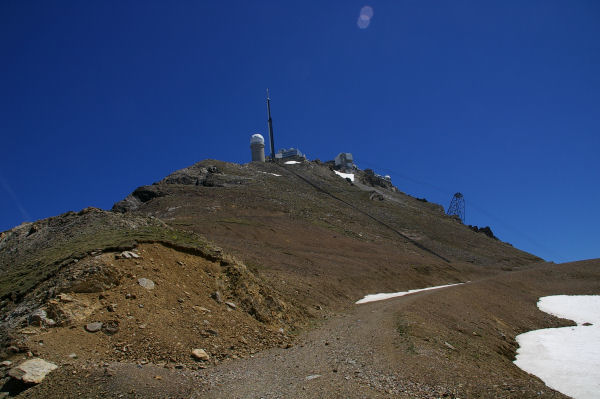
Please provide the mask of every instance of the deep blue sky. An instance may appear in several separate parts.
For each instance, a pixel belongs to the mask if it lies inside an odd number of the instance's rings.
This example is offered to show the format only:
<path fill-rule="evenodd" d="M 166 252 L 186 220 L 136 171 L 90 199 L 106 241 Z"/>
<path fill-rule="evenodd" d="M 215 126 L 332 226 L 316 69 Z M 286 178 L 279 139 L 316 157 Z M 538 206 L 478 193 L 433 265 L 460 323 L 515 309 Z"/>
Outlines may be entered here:
<path fill-rule="evenodd" d="M 266 133 L 265 88 L 270 87 L 277 148 L 297 146 L 312 159 L 329 160 L 341 151 L 353 152 L 358 165 L 390 176 L 401 191 L 448 206 L 453 193 L 461 190 L 467 201 L 467 224 L 490 225 L 499 238 L 550 260 L 561 261 L 600 257 L 600 1 L 450 1 L 398 0 L 362 2 L 352 0 L 291 2 L 281 1 L 51 1 L 4 0 L 0 2 L 0 229 L 90 206 L 108 209 L 138 186 L 151 183 L 180 168 L 208 158 L 244 163 L 250 159 L 249 140 L 252 133 Z M 366 30 L 357 26 L 360 9 L 367 4 L 375 11 Z"/>

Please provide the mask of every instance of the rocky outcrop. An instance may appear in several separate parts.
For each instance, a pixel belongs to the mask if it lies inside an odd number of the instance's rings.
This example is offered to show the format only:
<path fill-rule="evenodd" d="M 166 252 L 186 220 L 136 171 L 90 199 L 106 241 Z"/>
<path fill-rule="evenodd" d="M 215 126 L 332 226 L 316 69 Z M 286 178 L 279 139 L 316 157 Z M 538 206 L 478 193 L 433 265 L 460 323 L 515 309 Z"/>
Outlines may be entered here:
<path fill-rule="evenodd" d="M 472 225 L 469 225 L 469 228 L 474 231 L 478 233 L 481 233 L 493 239 L 498 240 L 499 240 L 493 233 L 490 227 L 489 226 L 481 227 L 476 226 Z"/>
<path fill-rule="evenodd" d="M 39 358 L 34 358 L 26 361 L 9 370 L 8 375 L 13 378 L 29 384 L 39 384 L 46 376 L 50 372 L 58 368 L 58 366 L 52 363 Z"/>
<path fill-rule="evenodd" d="M 159 188 L 158 185 L 152 185 L 148 186 L 141 186 L 134 190 L 134 192 L 121 201 L 117 202 L 112 209 L 114 211 L 123 213 L 129 211 L 137 209 L 140 205 L 153 199 L 159 197 L 165 196 L 167 194 Z"/>
<path fill-rule="evenodd" d="M 207 165 L 205 161 L 180 170 L 177 170 L 160 181 L 151 185 L 143 186 L 139 187 L 123 200 L 118 202 L 113 206 L 112 210 L 116 212 L 126 212 L 138 209 L 143 204 L 156 198 L 168 195 L 169 185 L 201 186 L 206 187 L 225 187 L 239 185 L 247 183 L 251 178 L 225 173 L 222 169 L 215 165 Z"/>
<path fill-rule="evenodd" d="M 386 179 L 386 178 L 376 174 L 372 169 L 365 169 L 362 173 L 360 177 L 359 177 L 361 182 L 366 185 L 374 187 L 379 187 L 393 191 L 397 190 L 393 185 L 390 180 Z"/>

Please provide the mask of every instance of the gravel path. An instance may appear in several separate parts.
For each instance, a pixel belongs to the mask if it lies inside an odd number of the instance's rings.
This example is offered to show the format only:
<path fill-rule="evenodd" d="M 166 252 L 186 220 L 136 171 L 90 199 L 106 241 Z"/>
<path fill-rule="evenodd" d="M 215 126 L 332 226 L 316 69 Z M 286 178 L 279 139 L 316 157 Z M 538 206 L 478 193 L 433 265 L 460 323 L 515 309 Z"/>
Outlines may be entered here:
<path fill-rule="evenodd" d="M 348 398 L 401 398 L 452 395 L 443 388 L 437 388 L 399 380 L 395 369 L 403 365 L 393 364 L 390 354 L 398 334 L 395 327 L 395 314 L 400 309 L 430 292 L 426 292 L 395 299 L 357 306 L 344 315 L 332 318 L 306 335 L 293 348 L 269 350 L 247 359 L 230 363 L 210 370 L 201 376 L 203 383 L 202 390 L 194 397 L 211 398 L 286 398 L 292 397 L 315 398 L 331 397 Z"/>

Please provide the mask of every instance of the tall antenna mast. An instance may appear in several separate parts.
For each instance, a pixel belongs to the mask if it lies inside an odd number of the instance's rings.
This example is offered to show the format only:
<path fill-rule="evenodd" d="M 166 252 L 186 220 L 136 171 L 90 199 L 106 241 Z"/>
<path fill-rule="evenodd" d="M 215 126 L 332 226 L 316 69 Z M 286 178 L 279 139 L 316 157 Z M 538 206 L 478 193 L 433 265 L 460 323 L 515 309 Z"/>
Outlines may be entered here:
<path fill-rule="evenodd" d="M 274 161 L 275 157 L 274 144 L 273 131 L 271 114 L 270 105 L 269 89 L 267 87 L 267 99 L 268 119 L 268 123 L 270 142 L 271 160 Z"/>

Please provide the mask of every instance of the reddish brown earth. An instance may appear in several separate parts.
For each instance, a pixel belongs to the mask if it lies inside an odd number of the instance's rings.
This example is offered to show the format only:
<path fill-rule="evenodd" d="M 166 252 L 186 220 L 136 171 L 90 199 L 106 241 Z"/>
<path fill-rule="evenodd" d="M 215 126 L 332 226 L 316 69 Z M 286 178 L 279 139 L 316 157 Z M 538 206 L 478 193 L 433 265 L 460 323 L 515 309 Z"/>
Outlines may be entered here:
<path fill-rule="evenodd" d="M 1 279 L 28 270 L 23 291 L 6 293 L 1 304 L 4 326 L 17 353 L 8 351 L 8 359 L 16 363 L 30 356 L 39 356 L 60 366 L 39 385 L 25 388 L 5 379 L 4 390 L 23 398 L 90 397 L 338 398 L 432 398 L 436 397 L 497 398 L 565 397 L 514 366 L 515 336 L 529 330 L 570 324 L 539 311 L 535 303 L 540 296 L 559 294 L 600 294 L 600 260 L 555 265 L 476 232 L 444 214 L 440 206 L 419 201 L 392 188 L 359 176 L 354 186 L 334 174 L 326 165 L 315 163 L 285 166 L 270 164 L 235 165 L 214 161 L 206 161 L 174 173 L 155 185 L 144 187 L 116 206 L 124 215 L 93 210 L 69 215 L 4 232 L 0 240 L 0 287 L 13 287 Z M 366 294 L 399 291 L 460 282 L 466 284 L 363 305 L 353 303 Z M 62 323 L 55 327 L 14 324 L 39 306 Z M 94 321 L 116 328 L 90 333 L 84 327 Z M 136 248 L 139 259 L 115 259 L 125 248 Z M 191 357 L 193 348 L 203 348 L 211 358 L 206 362 Z M 44 259 L 54 260 L 47 274 L 35 274 L 35 267 L 44 267 Z M 143 277 L 155 282 L 154 290 L 144 289 L 137 280 Z M 87 247 L 76 238 L 88 235 L 98 241 Z M 202 234 L 223 249 L 207 243 L 190 232 Z"/>
<path fill-rule="evenodd" d="M 55 371 L 43 383 L 21 394 L 22 397 L 61 397 L 68 393 L 88 397 L 154 397 L 274 398 L 285 397 L 319 398 L 323 397 L 376 398 L 432 398 L 436 397 L 501 398 L 565 397 L 546 387 L 542 382 L 512 365 L 515 335 L 536 328 L 564 326 L 571 324 L 538 311 L 535 304 L 539 296 L 555 294 L 592 294 L 600 291 L 597 276 L 600 260 L 569 264 L 546 266 L 520 272 L 515 272 L 454 287 L 424 292 L 390 300 L 354 306 L 344 312 L 329 318 L 300 336 L 290 348 L 270 349 L 242 359 L 231 359 L 199 371 L 187 363 L 182 370 L 160 365 L 110 361 L 105 364 L 89 359 L 77 359 Z"/>

